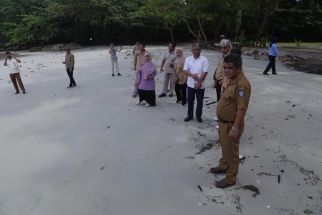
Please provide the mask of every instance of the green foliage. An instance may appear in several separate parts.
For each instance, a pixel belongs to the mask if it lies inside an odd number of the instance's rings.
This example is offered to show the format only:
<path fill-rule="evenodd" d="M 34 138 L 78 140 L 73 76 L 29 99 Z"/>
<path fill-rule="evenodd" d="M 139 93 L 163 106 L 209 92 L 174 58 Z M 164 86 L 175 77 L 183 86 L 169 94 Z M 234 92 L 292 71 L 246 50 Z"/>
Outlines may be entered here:
<path fill-rule="evenodd" d="M 266 47 L 267 45 L 268 38 L 266 37 L 262 37 L 256 42 L 257 46 L 262 47 Z"/>
<path fill-rule="evenodd" d="M 0 0 L 0 46 L 8 45 L 36 45 L 43 42 L 77 42 L 86 43 L 91 36 L 96 42 L 103 43 L 113 40 L 134 40 L 143 39 L 147 41 L 183 39 L 189 41 L 197 38 L 200 30 L 203 43 L 208 44 L 218 41 L 221 34 L 228 34 L 231 40 L 243 45 L 258 46 L 266 46 L 269 37 L 275 36 L 282 40 L 293 41 L 294 35 L 306 41 L 319 40 L 322 36 L 322 2 L 315 0 L 227 0 L 150 0 L 61 0 Z M 239 35 L 242 30 L 246 32 L 242 39 Z M 254 38 L 247 42 L 244 38 Z"/>
<path fill-rule="evenodd" d="M 235 42 L 237 44 L 238 48 L 241 48 L 245 46 L 246 44 L 246 40 L 244 36 L 239 36 Z"/>
<path fill-rule="evenodd" d="M 296 47 L 300 47 L 301 45 L 302 40 L 297 40 L 295 37 L 294 40 L 295 44 L 296 42 Z"/>
<path fill-rule="evenodd" d="M 304 212 L 304 214 L 309 215 L 313 214 L 313 211 L 309 210 L 310 209 L 305 209 Z"/>

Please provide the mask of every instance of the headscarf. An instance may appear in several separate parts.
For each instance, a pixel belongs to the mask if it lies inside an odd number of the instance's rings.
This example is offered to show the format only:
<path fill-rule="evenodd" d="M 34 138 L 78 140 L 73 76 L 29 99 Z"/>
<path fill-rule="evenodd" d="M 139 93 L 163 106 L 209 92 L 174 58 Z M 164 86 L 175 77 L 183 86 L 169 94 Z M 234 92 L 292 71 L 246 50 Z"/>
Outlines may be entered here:
<path fill-rule="evenodd" d="M 182 48 L 177 48 L 176 51 L 180 50 L 182 54 L 181 57 L 176 57 L 176 59 L 174 63 L 175 64 L 180 64 L 185 61 L 186 58 L 183 56 L 183 52 Z"/>
<path fill-rule="evenodd" d="M 147 77 L 151 75 L 151 74 L 157 70 L 156 66 L 154 64 L 151 59 L 151 57 L 149 61 L 146 61 L 145 58 L 146 56 L 150 56 L 150 54 L 149 53 L 145 53 L 143 56 L 143 60 L 141 64 L 139 69 L 142 73 L 143 79 L 147 79 Z"/>
<path fill-rule="evenodd" d="M 274 43 L 275 45 L 278 41 L 278 38 L 274 37 L 271 42 L 270 44 L 270 48 Z"/>

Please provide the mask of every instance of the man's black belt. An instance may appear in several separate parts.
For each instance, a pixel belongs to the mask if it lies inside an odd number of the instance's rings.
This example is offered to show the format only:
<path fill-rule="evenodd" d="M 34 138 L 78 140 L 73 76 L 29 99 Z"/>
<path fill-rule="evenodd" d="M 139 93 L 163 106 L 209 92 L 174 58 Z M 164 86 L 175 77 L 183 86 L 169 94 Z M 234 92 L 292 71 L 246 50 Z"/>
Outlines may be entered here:
<path fill-rule="evenodd" d="M 234 123 L 234 121 L 229 121 L 223 120 L 218 118 L 218 121 L 224 123 Z"/>

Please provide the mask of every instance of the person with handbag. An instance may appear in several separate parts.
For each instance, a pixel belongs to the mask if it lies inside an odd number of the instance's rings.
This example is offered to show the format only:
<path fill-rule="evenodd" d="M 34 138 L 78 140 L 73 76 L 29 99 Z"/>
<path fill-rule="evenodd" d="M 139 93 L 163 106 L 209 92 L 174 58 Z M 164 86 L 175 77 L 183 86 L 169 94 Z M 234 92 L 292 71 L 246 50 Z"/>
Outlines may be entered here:
<path fill-rule="evenodd" d="M 185 106 L 187 101 L 186 88 L 187 90 L 187 79 L 188 79 L 187 75 L 184 74 L 183 69 L 185 61 L 186 58 L 183 56 L 183 52 L 182 48 L 177 48 L 176 53 L 176 59 L 174 63 L 174 67 L 175 71 L 173 78 L 173 82 L 175 85 L 175 90 L 177 98 L 176 104 L 180 103 L 180 106 Z"/>

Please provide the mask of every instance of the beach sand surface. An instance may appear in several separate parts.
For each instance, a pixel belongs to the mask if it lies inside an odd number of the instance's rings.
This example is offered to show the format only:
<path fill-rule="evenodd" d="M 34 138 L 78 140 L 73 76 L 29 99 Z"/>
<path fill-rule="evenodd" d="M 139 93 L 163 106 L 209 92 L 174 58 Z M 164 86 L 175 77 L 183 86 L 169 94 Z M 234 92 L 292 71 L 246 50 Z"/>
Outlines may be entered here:
<path fill-rule="evenodd" d="M 322 76 L 306 74 L 290 70 L 281 63 L 277 63 L 277 75 L 262 76 L 268 60 L 255 60 L 251 57 L 243 56 L 243 67 L 252 87 L 251 99 L 245 121 L 246 125 L 240 146 L 240 154 L 246 158 L 239 168 L 238 183 L 234 186 L 223 190 L 215 188 L 214 181 L 222 179 L 224 175 L 213 176 L 208 169 L 217 165 L 222 154 L 215 122 L 211 119 L 216 115 L 216 104 L 212 104 L 216 99 L 212 78 L 218 62 L 218 52 L 203 49 L 202 54 L 209 59 L 210 64 L 204 103 L 202 125 L 195 120 L 187 123 L 183 121 L 187 113 L 187 107 L 178 107 L 175 97 L 157 98 L 157 104 L 154 108 L 136 104 L 138 98 L 132 99 L 134 79 L 133 62 L 130 47 L 124 47 L 122 52 L 118 53 L 121 76 L 112 77 L 110 58 L 106 46 L 96 46 L 73 51 L 76 62 L 74 76 L 78 87 L 67 89 L 69 82 L 63 63 L 65 52 L 40 52 L 32 53 L 21 51 L 13 53 L 21 60 L 21 75 L 27 94 L 16 95 L 6 68 L 2 66 L 0 71 L 0 194 L 0 215 L 7 215 L 164 215 L 229 214 L 270 215 L 299 215 L 309 211 L 322 215 L 322 104 Z M 166 47 L 147 47 L 159 69 Z M 155 79 L 157 96 L 161 93 L 163 74 L 158 74 Z M 255 185 L 261 193 L 254 197 L 252 191 L 242 189 L 247 185 Z M 197 154 L 202 147 L 209 143 L 214 146 L 210 150 Z M 184 46 L 184 55 L 190 56 L 190 48 Z"/>

